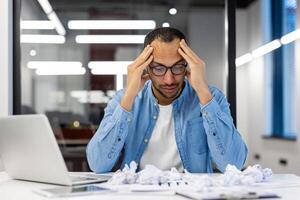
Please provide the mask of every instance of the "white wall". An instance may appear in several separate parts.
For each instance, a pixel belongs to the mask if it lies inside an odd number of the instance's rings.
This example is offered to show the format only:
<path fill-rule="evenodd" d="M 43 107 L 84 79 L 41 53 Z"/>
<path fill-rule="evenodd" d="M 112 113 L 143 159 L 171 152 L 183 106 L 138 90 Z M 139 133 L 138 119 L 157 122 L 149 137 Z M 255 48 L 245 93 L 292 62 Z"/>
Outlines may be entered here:
<path fill-rule="evenodd" d="M 237 127 L 243 136 L 249 149 L 249 153 L 247 161 L 247 164 L 252 164 L 252 141 L 254 136 L 251 128 L 255 127 L 258 137 L 261 137 L 265 129 L 264 112 L 254 114 L 253 111 L 264 111 L 264 102 L 265 97 L 264 92 L 264 68 L 262 67 L 263 63 L 262 64 L 263 58 L 258 58 L 250 64 L 247 64 L 237 68 L 236 74 L 237 102 Z M 261 27 L 259 7 L 258 1 L 256 1 L 246 10 L 238 10 L 236 14 L 236 30 L 237 56 L 240 56 L 254 49 L 262 44 L 261 33 Z M 253 99 L 255 99 L 255 104 L 253 100 Z"/>
<path fill-rule="evenodd" d="M 226 80 L 225 71 L 226 73 L 225 65 L 226 61 L 225 56 L 225 47 L 224 40 L 225 36 L 224 17 L 224 8 L 204 8 L 202 9 L 196 9 L 191 12 L 188 16 L 188 40 L 192 49 L 196 52 L 195 53 L 206 62 L 206 73 L 208 82 L 222 90 L 224 93 L 226 90 L 226 86 L 225 84 Z"/>
<path fill-rule="evenodd" d="M 241 101 L 239 93 L 239 91 L 248 90 L 247 85 L 240 84 L 241 80 L 245 80 L 247 73 L 246 69 L 240 71 L 241 67 L 237 69 L 237 74 L 236 78 L 237 82 L 236 86 L 237 94 L 237 106 L 237 127 L 248 147 L 248 138 L 247 129 L 248 125 L 247 120 L 247 110 L 248 112 L 247 106 L 244 106 L 244 104 L 247 104 L 247 98 L 245 98 Z M 244 53 L 249 51 L 249 40 L 245 40 L 244 38 L 248 38 L 248 32 L 247 28 L 248 24 L 247 25 L 248 14 L 247 10 L 242 9 L 244 10 L 237 10 L 236 13 L 237 21 L 236 19 L 237 24 L 236 37 L 236 43 L 238 47 L 236 50 L 236 55 L 239 56 L 244 54 Z"/>
<path fill-rule="evenodd" d="M 300 175 L 299 169 L 300 165 L 299 155 L 300 151 L 300 143 L 299 139 L 300 135 L 300 128 L 298 123 L 298 141 L 291 141 L 271 139 L 263 139 L 263 134 L 265 134 L 267 129 L 266 116 L 266 103 L 267 93 L 266 80 L 267 72 L 263 58 L 259 58 L 250 63 L 237 68 L 237 96 L 238 126 L 239 129 L 246 134 L 247 142 L 249 148 L 248 163 L 249 164 L 261 163 L 264 167 L 271 167 L 275 173 L 294 173 Z M 262 35 L 261 16 L 260 12 L 261 6 L 261 1 L 256 1 L 246 10 L 237 11 L 237 54 L 238 56 L 248 52 L 261 45 L 263 40 Z M 297 58 L 296 64 L 298 72 L 297 75 L 297 82 L 298 92 L 296 101 L 299 102 L 299 86 L 300 84 L 299 69 L 300 65 L 299 58 Z M 280 158 L 286 159 L 288 162 L 287 166 L 283 166 L 278 163 Z M 296 55 L 300 54 L 299 39 L 297 42 Z M 258 160 L 254 158 L 254 154 L 260 154 L 260 159 Z M 300 105 L 298 104 L 296 109 L 300 110 Z M 299 111 L 298 113 L 297 119 L 299 119 Z M 298 5 L 300 5 L 300 1 L 298 0 Z"/>
<path fill-rule="evenodd" d="M 5 116 L 9 115 L 12 111 L 12 97 L 11 92 L 12 84 L 11 80 L 12 76 L 11 77 L 12 69 L 12 33 L 12 2 L 9 0 L 1 0 L 0 3 L 0 60 L 0 112 L 0 116 Z M 1 161 L 1 157 L 0 159 L 0 171 L 4 170 Z M 1 128 L 0 131 L 1 134 Z"/>
<path fill-rule="evenodd" d="M 300 102 L 299 104 L 300 96 L 300 55 L 300 40 L 297 40 L 296 45 L 296 54 L 294 54 L 299 56 L 296 56 L 296 96 L 296 101 L 294 102 L 297 102 L 296 109 L 297 110 L 296 115 L 297 118 L 296 123 L 297 128 L 298 132 L 298 137 L 300 137 L 300 121 L 299 123 L 300 115 Z M 300 28 L 300 0 L 298 0 L 297 3 L 298 6 L 297 11 L 297 28 Z M 294 159 L 295 159 L 299 162 L 300 162 L 297 155 L 294 155 Z M 299 141 L 299 139 L 297 140 Z M 299 144 L 299 142 L 297 143 Z"/>

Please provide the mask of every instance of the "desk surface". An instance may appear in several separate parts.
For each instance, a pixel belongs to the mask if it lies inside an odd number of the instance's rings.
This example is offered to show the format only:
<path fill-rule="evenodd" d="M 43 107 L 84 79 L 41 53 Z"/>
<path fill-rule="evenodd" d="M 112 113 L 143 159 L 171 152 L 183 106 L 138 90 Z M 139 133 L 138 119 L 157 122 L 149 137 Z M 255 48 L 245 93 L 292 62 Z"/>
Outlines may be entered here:
<path fill-rule="evenodd" d="M 45 188 L 55 187 L 54 185 L 39 183 L 24 181 L 13 180 L 4 172 L 0 172 L 0 200 L 28 200 L 45 199 L 49 199 L 49 198 L 43 197 L 33 192 L 35 190 Z M 289 200 L 296 199 L 300 197 L 300 177 L 292 174 L 275 174 L 270 182 L 261 184 L 260 188 L 261 187 L 268 189 L 274 192 L 280 196 L 282 200 Z M 136 199 L 141 200 L 148 200 L 159 199 L 166 200 L 170 199 L 175 200 L 186 200 L 187 198 L 181 196 L 168 194 L 150 193 L 118 193 L 112 193 L 110 194 L 105 194 L 95 195 L 76 197 L 72 197 L 72 199 L 82 199 L 89 200 L 95 199 L 99 200 L 99 196 L 103 200 L 107 199 L 116 200 L 128 199 L 132 200 Z M 62 200 L 66 199 L 70 199 L 70 197 L 66 198 L 50 198 L 52 199 L 58 199 Z"/>

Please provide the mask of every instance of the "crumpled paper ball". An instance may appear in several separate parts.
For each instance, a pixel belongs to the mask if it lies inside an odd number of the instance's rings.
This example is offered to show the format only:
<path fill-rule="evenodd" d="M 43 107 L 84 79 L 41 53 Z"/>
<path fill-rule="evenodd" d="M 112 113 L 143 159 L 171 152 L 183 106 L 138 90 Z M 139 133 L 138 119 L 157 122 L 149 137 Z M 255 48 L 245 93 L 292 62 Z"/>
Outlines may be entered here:
<path fill-rule="evenodd" d="M 227 166 L 224 173 L 222 178 L 220 181 L 221 185 L 225 186 L 242 185 L 252 185 L 256 183 L 267 181 L 271 178 L 273 174 L 271 169 L 267 168 L 263 169 L 261 165 L 257 164 L 255 164 L 257 165 L 249 166 L 243 171 L 238 170 L 234 165 L 227 165 Z"/>
<path fill-rule="evenodd" d="M 136 173 L 137 165 L 133 160 L 128 167 L 127 163 L 124 168 L 115 172 L 111 179 L 108 182 L 115 185 L 128 184 L 155 185 L 161 185 L 166 184 L 174 186 L 178 186 L 182 184 L 186 186 L 190 187 L 198 191 L 208 191 L 210 187 L 217 186 L 252 185 L 256 183 L 262 182 L 270 180 L 273 174 L 271 169 L 267 168 L 262 168 L 262 166 L 258 164 L 252 166 L 248 166 L 244 171 L 241 171 L 233 165 L 228 164 L 223 175 L 219 178 L 217 182 L 210 176 L 206 175 L 202 175 L 190 173 L 185 169 L 183 173 L 178 172 L 175 167 L 168 171 L 163 171 L 153 165 L 146 165 L 144 169 Z"/>

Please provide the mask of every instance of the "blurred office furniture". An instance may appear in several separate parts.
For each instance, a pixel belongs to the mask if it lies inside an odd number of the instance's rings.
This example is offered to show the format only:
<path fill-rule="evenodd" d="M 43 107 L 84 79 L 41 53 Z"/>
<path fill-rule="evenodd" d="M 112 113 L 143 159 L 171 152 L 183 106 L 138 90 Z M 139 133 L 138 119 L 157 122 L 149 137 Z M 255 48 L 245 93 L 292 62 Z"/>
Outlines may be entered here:
<path fill-rule="evenodd" d="M 66 163 L 69 171 L 90 171 L 87 162 L 85 149 L 87 144 L 92 137 L 95 131 L 95 129 L 93 125 L 88 119 L 83 116 L 70 112 L 52 111 L 48 111 L 45 113 L 49 120 L 54 133 Z"/>

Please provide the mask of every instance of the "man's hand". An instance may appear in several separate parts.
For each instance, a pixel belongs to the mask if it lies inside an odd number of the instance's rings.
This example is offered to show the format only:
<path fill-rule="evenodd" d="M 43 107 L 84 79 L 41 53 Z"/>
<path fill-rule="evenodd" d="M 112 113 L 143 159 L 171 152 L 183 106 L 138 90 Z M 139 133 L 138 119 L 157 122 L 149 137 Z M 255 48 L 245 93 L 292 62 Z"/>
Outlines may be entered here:
<path fill-rule="evenodd" d="M 127 85 L 124 96 L 123 97 L 121 101 L 121 105 L 125 110 L 130 111 L 131 111 L 134 100 L 139 91 L 144 87 L 145 82 L 149 79 L 149 75 L 148 74 L 144 75 L 143 74 L 144 69 L 151 63 L 153 59 L 153 55 L 152 54 L 153 49 L 154 48 L 149 45 L 147 45 L 141 54 L 135 59 L 133 63 L 128 66 L 127 71 Z"/>
<path fill-rule="evenodd" d="M 196 92 L 200 100 L 200 103 L 204 105 L 208 103 L 212 98 L 212 94 L 210 92 L 206 81 L 205 74 L 205 64 L 203 60 L 198 57 L 186 43 L 183 39 L 180 42 L 180 47 L 178 50 L 179 54 L 185 59 L 189 66 L 191 71 L 187 71 L 187 76 L 190 83 Z"/>

